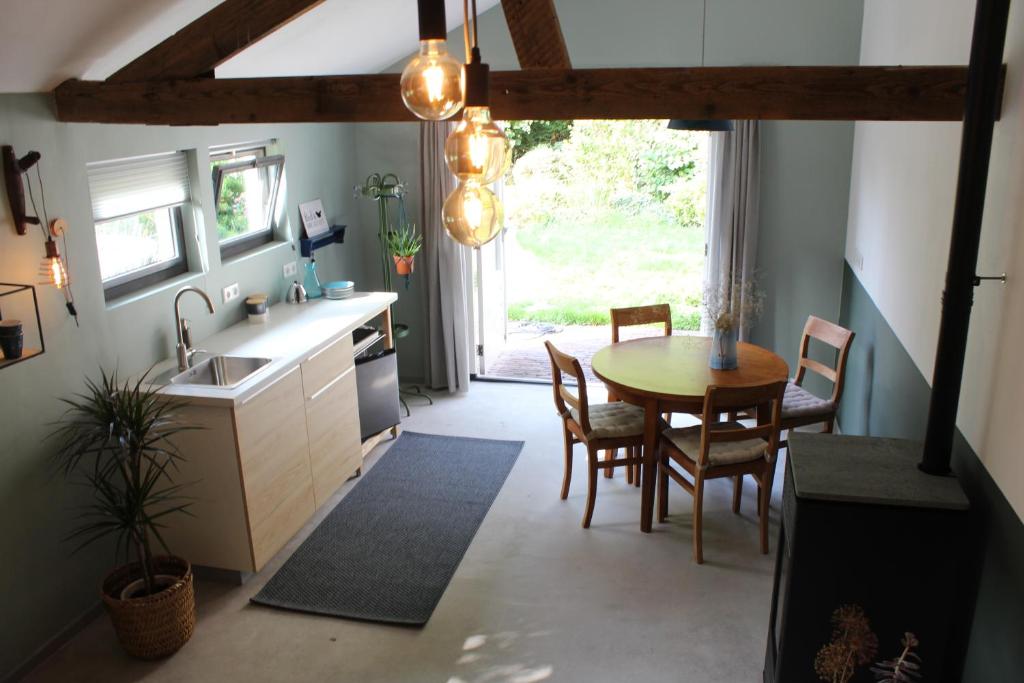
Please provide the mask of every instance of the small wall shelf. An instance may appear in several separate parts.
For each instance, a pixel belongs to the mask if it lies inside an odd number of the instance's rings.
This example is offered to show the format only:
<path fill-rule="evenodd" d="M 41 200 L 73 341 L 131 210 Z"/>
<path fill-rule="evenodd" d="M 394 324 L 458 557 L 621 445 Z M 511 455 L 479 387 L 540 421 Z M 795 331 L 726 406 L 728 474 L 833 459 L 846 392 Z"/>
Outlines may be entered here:
<path fill-rule="evenodd" d="M 303 257 L 310 257 L 315 250 L 327 245 L 337 243 L 343 243 L 346 226 L 342 225 L 332 225 L 329 233 L 315 238 L 309 239 L 304 238 L 300 239 L 300 252 Z"/>
<path fill-rule="evenodd" d="M 31 285 L 8 283 L 0 283 L 0 318 L 17 319 L 22 321 L 25 335 L 24 349 L 19 357 L 14 359 L 6 359 L 0 352 L 0 370 L 45 353 L 45 345 L 35 287 Z M 33 316 L 35 321 L 34 332 L 31 326 L 31 320 Z"/>

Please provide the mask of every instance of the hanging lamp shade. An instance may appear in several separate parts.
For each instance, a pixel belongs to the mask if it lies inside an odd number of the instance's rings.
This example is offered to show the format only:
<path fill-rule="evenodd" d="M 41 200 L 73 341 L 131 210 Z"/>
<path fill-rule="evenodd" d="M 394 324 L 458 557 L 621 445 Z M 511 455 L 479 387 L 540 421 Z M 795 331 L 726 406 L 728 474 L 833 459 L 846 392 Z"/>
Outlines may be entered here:
<path fill-rule="evenodd" d="M 732 132 L 735 128 L 732 120 L 702 120 L 670 119 L 667 127 L 672 130 L 708 131 L 715 132 Z"/>

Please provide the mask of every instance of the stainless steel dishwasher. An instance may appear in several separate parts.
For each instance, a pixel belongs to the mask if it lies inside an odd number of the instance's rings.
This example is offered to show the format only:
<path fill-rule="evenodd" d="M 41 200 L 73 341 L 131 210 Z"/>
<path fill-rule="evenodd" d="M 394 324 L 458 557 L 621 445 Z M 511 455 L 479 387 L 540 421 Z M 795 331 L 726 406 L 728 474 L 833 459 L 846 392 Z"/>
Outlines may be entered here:
<path fill-rule="evenodd" d="M 400 423 L 399 385 L 397 371 L 397 358 L 395 349 L 371 350 L 381 337 L 376 329 L 371 327 L 360 327 L 353 331 L 354 348 L 358 350 L 355 357 L 359 413 L 362 441 Z M 377 334 L 378 338 L 367 344 L 365 340 Z"/>

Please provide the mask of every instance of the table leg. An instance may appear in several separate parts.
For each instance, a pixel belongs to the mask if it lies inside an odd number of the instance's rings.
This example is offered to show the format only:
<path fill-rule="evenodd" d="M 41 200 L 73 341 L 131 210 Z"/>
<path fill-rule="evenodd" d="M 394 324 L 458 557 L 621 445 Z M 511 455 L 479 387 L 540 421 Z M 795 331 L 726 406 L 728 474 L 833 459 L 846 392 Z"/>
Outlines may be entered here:
<path fill-rule="evenodd" d="M 647 533 L 651 532 L 652 526 L 655 492 L 655 487 L 657 476 L 657 464 L 656 449 L 658 437 L 659 406 L 657 400 L 649 400 L 645 402 L 644 437 L 643 454 L 644 464 L 642 473 L 641 518 L 641 530 Z"/>

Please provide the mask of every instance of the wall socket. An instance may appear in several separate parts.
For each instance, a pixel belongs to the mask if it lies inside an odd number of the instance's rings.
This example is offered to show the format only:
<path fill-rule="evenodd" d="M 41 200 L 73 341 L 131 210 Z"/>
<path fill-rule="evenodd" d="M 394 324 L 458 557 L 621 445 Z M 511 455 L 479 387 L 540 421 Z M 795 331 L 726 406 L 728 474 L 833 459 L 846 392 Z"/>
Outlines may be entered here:
<path fill-rule="evenodd" d="M 240 297 L 239 283 L 234 283 L 223 288 L 222 293 L 222 299 L 223 303 L 227 303 Z"/>
<path fill-rule="evenodd" d="M 291 261 L 292 262 L 285 263 L 283 267 L 283 277 L 287 278 L 296 276 L 297 272 L 297 266 L 295 262 Z"/>

